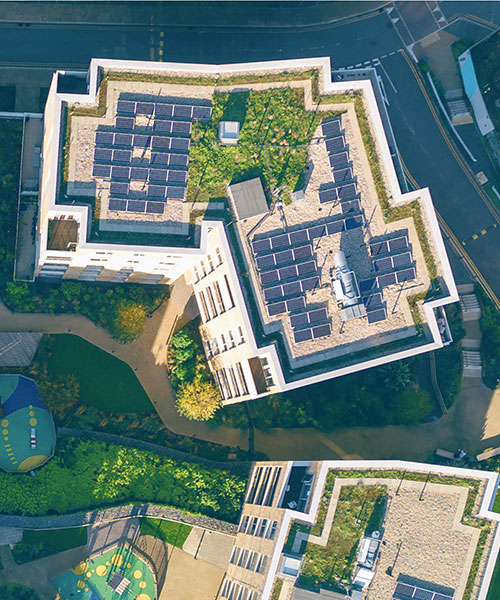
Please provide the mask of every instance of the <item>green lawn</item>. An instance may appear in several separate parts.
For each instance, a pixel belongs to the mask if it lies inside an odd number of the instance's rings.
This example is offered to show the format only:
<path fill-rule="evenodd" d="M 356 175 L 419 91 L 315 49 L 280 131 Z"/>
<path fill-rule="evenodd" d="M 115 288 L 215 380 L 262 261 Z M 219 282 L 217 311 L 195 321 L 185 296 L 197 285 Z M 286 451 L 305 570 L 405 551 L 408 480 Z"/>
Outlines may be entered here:
<path fill-rule="evenodd" d="M 61 552 L 76 547 L 85 545 L 87 542 L 87 527 L 77 528 L 41 531 L 33 530 L 24 530 L 22 541 L 14 545 L 12 552 L 14 559 L 18 564 L 22 564 Z"/>
<path fill-rule="evenodd" d="M 9 584 L 4 586 L 0 586 L 0 598 L 3 600 L 39 600 L 39 596 L 31 589 L 21 585 L 15 584 Z"/>
<path fill-rule="evenodd" d="M 152 404 L 131 368 L 127 364 L 76 335 L 56 335 L 56 344 L 53 352 L 48 362 L 48 368 L 51 375 L 70 374 L 75 377 L 79 385 L 80 401 L 82 405 L 93 406 L 105 412 L 113 412 L 147 414 L 155 412 Z"/>
<path fill-rule="evenodd" d="M 314 588 L 318 586 L 326 588 L 334 588 L 339 580 L 350 579 L 355 560 L 359 542 L 364 533 L 369 533 L 380 528 L 383 518 L 385 507 L 386 488 L 382 486 L 368 485 L 342 486 L 337 506 L 327 545 L 323 547 L 310 543 L 306 544 L 304 555 L 304 562 L 299 581 L 306 587 Z M 330 474 L 325 487 L 329 498 L 334 481 L 333 474 Z"/>
<path fill-rule="evenodd" d="M 183 545 L 192 529 L 192 526 L 181 523 L 160 519 L 148 518 L 146 517 L 141 519 L 140 524 L 140 529 L 141 535 L 150 535 L 160 539 L 167 543 L 182 549 Z"/>
<path fill-rule="evenodd" d="M 493 576 L 491 581 L 488 595 L 486 600 L 498 600 L 500 597 L 500 558 L 498 558 Z M 498 502 L 498 496 L 497 499 Z"/>
<path fill-rule="evenodd" d="M 500 513 L 500 489 L 497 493 L 493 507 L 493 512 L 495 512 Z"/>

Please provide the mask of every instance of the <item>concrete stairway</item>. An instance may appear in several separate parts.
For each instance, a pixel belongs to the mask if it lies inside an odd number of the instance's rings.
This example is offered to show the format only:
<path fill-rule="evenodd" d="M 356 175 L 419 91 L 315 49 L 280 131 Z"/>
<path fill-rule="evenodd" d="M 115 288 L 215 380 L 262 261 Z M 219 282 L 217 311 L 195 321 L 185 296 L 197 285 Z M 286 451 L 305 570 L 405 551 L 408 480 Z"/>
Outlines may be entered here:
<path fill-rule="evenodd" d="M 480 304 L 475 294 L 472 293 L 468 294 L 460 295 L 460 304 L 462 309 L 464 321 L 476 320 L 480 318 L 481 314 Z"/>
<path fill-rule="evenodd" d="M 462 352 L 463 372 L 464 377 L 481 377 L 482 373 L 482 363 L 480 351 L 477 349 L 471 349 L 463 348 Z"/>

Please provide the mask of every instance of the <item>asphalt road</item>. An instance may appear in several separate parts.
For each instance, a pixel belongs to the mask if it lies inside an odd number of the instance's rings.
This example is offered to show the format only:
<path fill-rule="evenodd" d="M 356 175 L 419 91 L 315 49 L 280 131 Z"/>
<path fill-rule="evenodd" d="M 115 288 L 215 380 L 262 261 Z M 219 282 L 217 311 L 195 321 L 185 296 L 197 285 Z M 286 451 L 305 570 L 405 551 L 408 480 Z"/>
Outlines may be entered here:
<path fill-rule="evenodd" d="M 282 31 L 272 30 L 232 31 L 212 29 L 194 31 L 163 30 L 87 27 L 68 29 L 42 26 L 23 28 L 0 25 L 0 65 L 44 65 L 86 68 L 91 57 L 151 60 L 163 59 L 176 62 L 223 63 L 321 56 L 331 56 L 332 67 L 373 66 L 380 59 L 382 66 L 377 68 L 383 79 L 390 104 L 389 111 L 400 153 L 409 170 L 420 186 L 430 187 L 436 207 L 460 242 L 465 242 L 465 248 L 496 294 L 500 298 L 500 273 L 495 264 L 500 240 L 500 227 L 493 227 L 494 218 L 455 159 L 438 128 L 410 69 L 399 51 L 404 44 L 387 15 L 383 14 L 345 24 L 313 28 L 300 28 Z M 500 23 L 500 2 L 446 2 L 439 4 L 446 17 L 462 13 L 475 14 L 477 19 Z"/>

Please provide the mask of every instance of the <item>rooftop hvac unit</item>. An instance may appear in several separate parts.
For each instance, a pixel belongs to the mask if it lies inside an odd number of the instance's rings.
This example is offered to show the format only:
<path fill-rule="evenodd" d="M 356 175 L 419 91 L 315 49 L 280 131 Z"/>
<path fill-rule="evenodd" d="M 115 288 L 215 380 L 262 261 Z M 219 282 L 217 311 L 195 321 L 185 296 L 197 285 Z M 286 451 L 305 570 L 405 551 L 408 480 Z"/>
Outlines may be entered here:
<path fill-rule="evenodd" d="M 354 271 L 350 270 L 344 252 L 339 251 L 334 257 L 335 272 L 337 279 L 333 281 L 333 290 L 338 302 L 342 306 L 341 313 L 342 320 L 345 321 L 366 316 L 366 310 L 361 298 L 356 278 Z"/>

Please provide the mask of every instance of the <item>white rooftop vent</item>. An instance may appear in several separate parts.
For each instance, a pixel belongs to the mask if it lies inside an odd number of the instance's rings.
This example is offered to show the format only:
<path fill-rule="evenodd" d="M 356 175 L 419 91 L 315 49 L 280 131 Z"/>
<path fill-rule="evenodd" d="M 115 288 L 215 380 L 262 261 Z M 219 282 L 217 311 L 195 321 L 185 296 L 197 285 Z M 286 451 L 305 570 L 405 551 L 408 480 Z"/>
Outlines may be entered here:
<path fill-rule="evenodd" d="M 375 572 L 369 569 L 363 567 L 359 567 L 356 572 L 354 577 L 353 584 L 358 586 L 364 588 L 370 584 L 375 574 Z"/>
<path fill-rule="evenodd" d="M 298 577 L 301 567 L 301 559 L 287 554 L 283 554 L 279 571 L 282 575 L 287 575 L 294 578 Z"/>
<path fill-rule="evenodd" d="M 334 263 L 337 279 L 333 281 L 333 288 L 337 301 L 342 304 L 341 317 L 344 322 L 352 319 L 366 316 L 366 309 L 362 302 L 356 278 L 355 273 L 349 269 L 344 252 L 340 251 L 334 256 Z"/>
<path fill-rule="evenodd" d="M 239 137 L 240 127 L 240 123 L 236 121 L 221 121 L 219 124 L 219 139 L 222 144 L 233 145 L 237 145 Z"/>

